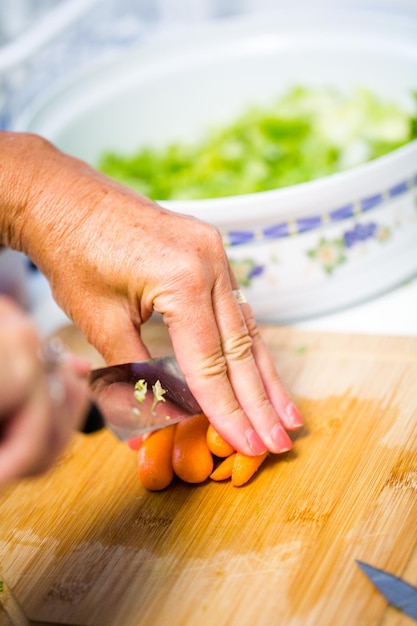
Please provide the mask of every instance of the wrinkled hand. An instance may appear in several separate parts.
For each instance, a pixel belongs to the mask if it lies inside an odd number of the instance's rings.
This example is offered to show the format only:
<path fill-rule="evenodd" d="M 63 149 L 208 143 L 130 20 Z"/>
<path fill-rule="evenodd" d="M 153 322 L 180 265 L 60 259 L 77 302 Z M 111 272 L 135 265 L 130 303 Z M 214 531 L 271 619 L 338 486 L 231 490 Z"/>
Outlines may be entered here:
<path fill-rule="evenodd" d="M 193 218 L 171 212 L 103 176 L 82 162 L 65 155 L 38 138 L 30 137 L 32 154 L 36 154 L 36 168 L 32 165 L 32 188 L 18 191 L 24 207 L 15 239 L 48 278 L 57 301 L 109 364 L 146 358 L 150 355 L 141 339 L 140 328 L 156 310 L 168 328 L 177 360 L 196 399 L 215 427 L 236 449 L 248 454 L 257 454 L 267 450 L 281 452 L 291 449 L 292 443 L 286 431 L 298 428 L 303 421 L 277 374 L 273 362 L 256 325 L 249 304 L 238 304 L 232 292 L 238 285 L 233 275 L 218 231 L 212 226 Z"/>
<path fill-rule="evenodd" d="M 0 487 L 4 487 L 15 479 L 31 476 L 43 472 L 51 466 L 70 439 L 74 429 L 80 425 L 86 412 L 87 404 L 86 382 L 81 381 L 80 375 L 85 373 L 86 365 L 83 361 L 73 357 L 64 365 L 51 373 L 46 372 L 41 357 L 41 345 L 35 327 L 29 317 L 25 314 L 8 298 L 0 297 Z"/>

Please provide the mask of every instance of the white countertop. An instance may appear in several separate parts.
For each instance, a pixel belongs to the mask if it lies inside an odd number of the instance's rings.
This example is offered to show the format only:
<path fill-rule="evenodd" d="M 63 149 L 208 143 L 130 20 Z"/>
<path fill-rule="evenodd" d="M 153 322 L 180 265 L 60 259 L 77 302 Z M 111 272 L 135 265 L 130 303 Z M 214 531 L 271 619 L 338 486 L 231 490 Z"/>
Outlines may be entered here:
<path fill-rule="evenodd" d="M 331 314 L 304 321 L 293 325 L 298 328 L 311 330 L 341 332 L 354 332 L 368 334 L 399 335 L 412 336 L 417 335 L 417 276 L 415 278 L 396 289 L 359 305 Z"/>

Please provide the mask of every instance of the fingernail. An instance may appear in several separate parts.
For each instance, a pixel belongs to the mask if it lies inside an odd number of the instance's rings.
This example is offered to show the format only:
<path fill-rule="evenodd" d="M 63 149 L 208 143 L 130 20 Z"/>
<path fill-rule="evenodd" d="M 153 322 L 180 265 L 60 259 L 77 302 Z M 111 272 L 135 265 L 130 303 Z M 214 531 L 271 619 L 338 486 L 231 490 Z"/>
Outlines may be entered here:
<path fill-rule="evenodd" d="M 271 435 L 272 439 L 279 447 L 279 452 L 285 452 L 290 450 L 294 446 L 290 438 L 284 429 L 280 424 L 276 424 L 273 429 Z"/>
<path fill-rule="evenodd" d="M 247 441 L 250 447 L 254 454 L 259 455 L 257 454 L 262 454 L 268 450 L 265 445 L 259 437 L 253 428 L 249 428 L 246 432 Z"/>
<path fill-rule="evenodd" d="M 286 415 L 289 423 L 289 427 L 294 428 L 294 429 L 303 426 L 303 419 L 298 409 L 292 401 L 287 406 L 285 410 Z"/>
<path fill-rule="evenodd" d="M 90 407 L 83 426 L 81 431 L 85 434 L 88 434 L 96 432 L 100 430 L 104 427 L 104 420 L 102 415 L 95 403 L 91 402 Z"/>

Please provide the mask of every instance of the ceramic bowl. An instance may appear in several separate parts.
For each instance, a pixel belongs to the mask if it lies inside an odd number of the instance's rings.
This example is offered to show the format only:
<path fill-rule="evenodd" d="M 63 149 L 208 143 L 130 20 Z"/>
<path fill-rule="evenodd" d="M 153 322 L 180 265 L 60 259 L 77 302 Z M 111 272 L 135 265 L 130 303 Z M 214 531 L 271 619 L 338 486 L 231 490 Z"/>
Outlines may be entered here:
<path fill-rule="evenodd" d="M 188 141 L 209 126 L 229 121 L 250 103 L 269 103 L 292 85 L 332 85 L 344 91 L 363 85 L 383 98 L 391 99 L 406 107 L 411 107 L 411 92 L 417 88 L 417 23 L 394 15 L 369 11 L 313 10 L 292 11 L 225 20 L 199 28 L 180 38 L 135 47 L 90 68 L 68 84 L 64 82 L 39 98 L 19 119 L 16 129 L 36 132 L 50 139 L 62 149 L 95 165 L 104 149 L 129 153 L 145 145 L 161 146 L 173 140 Z M 315 181 L 261 193 L 209 200 L 162 202 L 167 208 L 193 215 L 216 225 L 223 235 L 229 258 L 259 321 L 285 323 L 333 311 L 373 297 L 399 285 L 417 273 L 417 141 L 365 165 Z"/>

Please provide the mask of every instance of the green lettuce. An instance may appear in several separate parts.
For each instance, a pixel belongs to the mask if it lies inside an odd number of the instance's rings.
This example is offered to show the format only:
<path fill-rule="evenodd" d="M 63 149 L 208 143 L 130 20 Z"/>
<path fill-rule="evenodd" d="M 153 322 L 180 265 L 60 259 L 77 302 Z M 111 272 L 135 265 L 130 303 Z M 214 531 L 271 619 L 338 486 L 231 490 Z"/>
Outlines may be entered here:
<path fill-rule="evenodd" d="M 345 95 L 332 88 L 315 89 L 295 86 L 269 106 L 251 106 L 232 122 L 222 127 L 207 129 L 203 137 L 194 143 L 177 142 L 160 149 L 145 147 L 130 155 L 107 152 L 100 157 L 98 168 L 108 175 L 155 200 L 184 200 L 223 197 L 270 190 L 309 181 L 351 168 L 384 155 L 408 143 L 417 137 L 417 93 L 415 100 L 416 112 L 412 115 L 396 104 L 383 101 L 366 89 L 358 88 L 353 94 Z"/>

